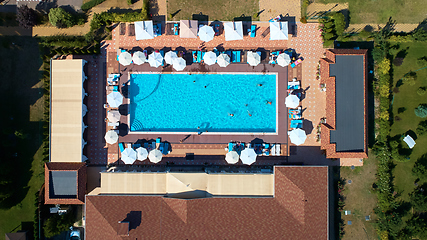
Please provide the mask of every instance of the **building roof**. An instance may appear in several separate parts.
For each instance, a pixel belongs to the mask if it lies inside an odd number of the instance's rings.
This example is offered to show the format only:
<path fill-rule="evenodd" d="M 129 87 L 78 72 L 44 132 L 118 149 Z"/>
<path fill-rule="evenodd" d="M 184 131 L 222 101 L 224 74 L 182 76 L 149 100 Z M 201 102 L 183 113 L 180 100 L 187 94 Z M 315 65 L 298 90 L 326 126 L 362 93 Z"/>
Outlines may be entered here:
<path fill-rule="evenodd" d="M 366 89 L 367 73 L 367 50 L 343 49 L 333 49 L 326 52 L 326 58 L 321 59 L 321 77 L 322 83 L 326 84 L 326 99 L 327 103 L 326 116 L 327 122 L 321 126 L 322 138 L 322 149 L 325 149 L 328 158 L 367 158 L 367 93 Z"/>
<path fill-rule="evenodd" d="M 84 197 L 86 193 L 86 167 L 85 163 L 62 163 L 50 162 L 45 164 L 45 204 L 84 204 Z"/>
<path fill-rule="evenodd" d="M 83 102 L 83 87 L 84 71 L 83 73 L 84 60 L 80 59 L 70 59 L 66 60 L 51 60 L 51 97 L 50 142 L 50 162 L 82 162 L 82 150 Z"/>
<path fill-rule="evenodd" d="M 274 174 L 251 174 L 247 173 L 243 174 L 218 173 L 214 174 L 200 173 L 170 173 L 124 172 L 101 172 L 101 185 L 100 194 L 157 194 L 162 195 L 196 191 L 203 192 L 205 196 L 213 195 L 218 196 L 273 196 L 274 192 Z"/>
<path fill-rule="evenodd" d="M 5 236 L 5 240 L 27 240 L 27 232 L 18 232 L 14 233 L 6 233 Z"/>
<path fill-rule="evenodd" d="M 295 167 L 288 167 L 275 167 L 274 179 L 275 187 L 274 197 L 216 197 L 196 199 L 182 199 L 159 196 L 129 195 L 90 195 L 86 196 L 86 235 L 88 239 L 133 239 L 138 238 L 161 239 L 230 239 L 238 237 L 242 239 L 275 239 L 283 237 L 287 239 L 328 239 L 328 167 L 307 167 L 303 166 Z M 122 236 L 123 231 L 119 225 L 120 222 L 129 222 L 129 236 Z"/>

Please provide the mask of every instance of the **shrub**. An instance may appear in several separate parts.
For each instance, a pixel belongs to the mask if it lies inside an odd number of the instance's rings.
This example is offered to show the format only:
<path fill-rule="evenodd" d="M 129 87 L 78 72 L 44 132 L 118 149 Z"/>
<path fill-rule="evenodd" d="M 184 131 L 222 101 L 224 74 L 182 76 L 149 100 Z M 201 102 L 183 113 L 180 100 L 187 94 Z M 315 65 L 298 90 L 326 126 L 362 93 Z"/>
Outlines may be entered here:
<path fill-rule="evenodd" d="M 427 120 L 423 121 L 421 121 L 418 125 L 416 130 L 419 135 L 422 135 L 426 133 L 427 131 Z"/>
<path fill-rule="evenodd" d="M 417 93 L 420 97 L 421 96 L 425 95 L 426 91 L 426 88 L 424 87 L 419 87 L 417 91 Z"/>
<path fill-rule="evenodd" d="M 381 74 L 385 75 L 389 73 L 390 69 L 390 60 L 388 58 L 384 58 L 378 65 L 378 69 Z"/>
<path fill-rule="evenodd" d="M 421 157 L 416 161 L 412 170 L 412 174 L 416 177 L 419 178 L 420 181 L 424 181 L 427 180 L 427 155 L 424 155 Z"/>
<path fill-rule="evenodd" d="M 17 8 L 17 10 L 16 17 L 18 22 L 21 27 L 28 29 L 36 25 L 37 21 L 37 15 L 35 11 L 27 6 L 28 5 L 24 5 L 22 6 Z"/>
<path fill-rule="evenodd" d="M 133 3 L 133 0 L 127 0 L 127 4 L 130 5 L 134 4 Z"/>
<path fill-rule="evenodd" d="M 345 29 L 346 24 L 345 20 L 345 16 L 340 12 L 335 12 L 332 17 L 334 21 L 335 29 L 337 35 L 340 36 L 342 35 Z"/>
<path fill-rule="evenodd" d="M 380 96 L 388 98 L 390 93 L 389 87 L 386 85 L 382 85 L 379 90 Z"/>
<path fill-rule="evenodd" d="M 427 186 L 425 183 L 424 185 L 416 188 L 410 195 L 410 201 L 412 205 L 417 212 L 423 212 L 427 211 L 427 191 L 425 191 Z"/>
<path fill-rule="evenodd" d="M 52 25 L 57 27 L 60 28 L 72 27 L 74 24 L 74 20 L 72 15 L 64 10 L 63 8 L 58 7 L 56 8 L 52 8 L 49 13 L 49 21 Z"/>
<path fill-rule="evenodd" d="M 149 7 L 149 0 L 143 0 L 143 2 L 141 12 L 141 16 L 142 20 L 148 20 L 149 18 L 148 19 Z"/>
<path fill-rule="evenodd" d="M 300 22 L 304 24 L 308 23 L 307 22 L 307 18 L 304 16 L 300 18 Z"/>
<path fill-rule="evenodd" d="M 398 107 L 398 112 L 399 114 L 405 112 L 406 111 L 406 107 L 400 107 L 399 109 Z"/>
<path fill-rule="evenodd" d="M 427 39 L 427 32 L 421 28 L 417 28 L 419 29 L 414 30 L 411 35 L 412 40 L 417 41 L 426 41 Z"/>
<path fill-rule="evenodd" d="M 402 79 L 402 81 L 410 85 L 411 86 L 415 85 L 417 77 L 416 73 L 414 72 L 410 72 L 406 74 L 405 75 Z"/>
<path fill-rule="evenodd" d="M 387 111 L 382 111 L 380 114 L 380 119 L 388 121 L 390 117 L 389 114 L 389 112 Z"/>
<path fill-rule="evenodd" d="M 67 231 L 69 228 L 74 222 L 74 216 L 72 211 L 70 211 L 66 214 L 62 215 L 54 215 L 48 218 L 45 222 L 43 228 L 45 237 L 50 238 L 54 236 L 59 234 L 64 231 Z"/>
<path fill-rule="evenodd" d="M 106 0 L 92 0 L 90 1 L 89 1 L 85 3 L 81 6 L 81 8 L 83 11 L 87 11 L 95 6 L 100 4 Z"/>
<path fill-rule="evenodd" d="M 331 40 L 336 37 L 335 36 L 333 33 L 325 33 L 323 36 L 323 37 L 325 41 L 330 40 Z"/>
<path fill-rule="evenodd" d="M 417 58 L 417 63 L 418 67 L 422 68 L 423 67 L 427 66 L 427 57 L 422 57 L 418 59 Z"/>
<path fill-rule="evenodd" d="M 425 104 L 421 104 L 413 111 L 415 111 L 415 115 L 421 118 L 426 118 L 427 116 L 427 105 Z"/>

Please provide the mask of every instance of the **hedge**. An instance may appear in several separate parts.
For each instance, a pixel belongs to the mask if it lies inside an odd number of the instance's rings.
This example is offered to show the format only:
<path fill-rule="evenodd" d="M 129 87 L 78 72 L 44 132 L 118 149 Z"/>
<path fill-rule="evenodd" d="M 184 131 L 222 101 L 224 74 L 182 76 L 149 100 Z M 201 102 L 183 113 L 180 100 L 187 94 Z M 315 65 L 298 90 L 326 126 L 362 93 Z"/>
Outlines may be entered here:
<path fill-rule="evenodd" d="M 106 0 L 91 0 L 87 2 L 82 5 L 81 8 L 83 11 L 87 11 L 92 8 L 104 2 Z"/>

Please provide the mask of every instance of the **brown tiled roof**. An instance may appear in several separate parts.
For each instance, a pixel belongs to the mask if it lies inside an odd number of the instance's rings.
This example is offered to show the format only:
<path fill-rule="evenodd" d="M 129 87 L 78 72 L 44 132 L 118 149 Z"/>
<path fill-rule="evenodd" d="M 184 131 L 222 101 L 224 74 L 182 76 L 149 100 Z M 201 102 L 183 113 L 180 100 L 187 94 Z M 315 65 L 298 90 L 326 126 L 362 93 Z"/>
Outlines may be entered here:
<path fill-rule="evenodd" d="M 367 71 L 367 50 L 365 49 L 360 50 L 354 49 L 328 49 L 326 52 L 326 58 L 321 59 L 320 66 L 321 82 L 326 84 L 326 115 L 327 123 L 321 125 L 321 148 L 326 150 L 326 156 L 329 158 L 367 158 L 367 130 L 368 132 L 367 120 L 368 116 L 367 111 Z M 336 118 L 336 106 L 335 77 L 330 77 L 330 64 L 335 64 L 335 55 L 363 55 L 364 59 L 364 72 L 365 70 L 364 79 L 364 88 L 365 92 L 364 99 L 364 105 L 365 111 L 364 124 L 365 132 L 364 136 L 365 150 L 364 152 L 336 152 L 336 144 L 330 142 L 330 131 L 335 130 Z"/>
<path fill-rule="evenodd" d="M 84 204 L 85 197 L 86 191 L 86 184 L 87 178 L 86 171 L 86 167 L 85 163 L 76 163 L 54 162 L 49 162 L 45 164 L 45 204 Z M 77 171 L 77 198 L 71 198 L 73 199 L 65 198 L 50 198 L 49 189 L 50 174 L 48 173 L 51 171 Z"/>
<path fill-rule="evenodd" d="M 287 167 L 275 167 L 275 197 L 247 198 L 236 198 L 232 197 L 193 199 L 189 200 L 168 198 L 160 196 L 126 196 L 90 195 L 86 196 L 86 239 L 229 239 L 328 239 L 328 167 Z M 120 236 L 116 233 L 120 230 L 117 222 L 130 219 L 130 227 L 129 236 Z"/>

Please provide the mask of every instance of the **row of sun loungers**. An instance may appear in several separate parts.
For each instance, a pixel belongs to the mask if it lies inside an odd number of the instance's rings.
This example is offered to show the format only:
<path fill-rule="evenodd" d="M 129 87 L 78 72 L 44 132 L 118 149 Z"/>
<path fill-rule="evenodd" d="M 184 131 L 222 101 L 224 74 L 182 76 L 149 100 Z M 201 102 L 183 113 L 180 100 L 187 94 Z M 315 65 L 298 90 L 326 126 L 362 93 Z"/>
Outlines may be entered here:
<path fill-rule="evenodd" d="M 235 151 L 239 154 L 246 148 L 253 148 L 257 155 L 262 156 L 280 156 L 281 154 L 281 145 L 278 143 L 270 145 L 269 143 L 263 143 L 255 144 L 247 143 L 246 145 L 243 143 L 238 143 L 230 142 L 228 146 L 228 151 Z"/>

